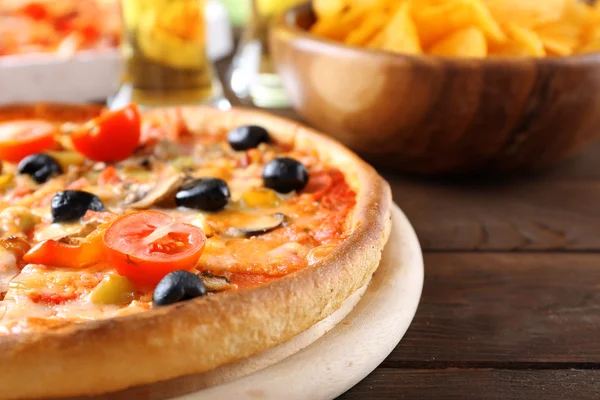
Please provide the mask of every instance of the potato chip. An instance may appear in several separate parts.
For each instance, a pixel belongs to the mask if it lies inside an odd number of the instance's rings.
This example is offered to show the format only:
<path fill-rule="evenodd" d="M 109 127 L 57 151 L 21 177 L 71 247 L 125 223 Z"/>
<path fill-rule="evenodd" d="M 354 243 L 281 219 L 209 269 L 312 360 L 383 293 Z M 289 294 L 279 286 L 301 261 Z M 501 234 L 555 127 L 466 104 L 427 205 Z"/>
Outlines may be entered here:
<path fill-rule="evenodd" d="M 542 42 L 535 32 L 530 29 L 514 24 L 507 24 L 505 29 L 510 40 L 506 44 L 492 48 L 490 53 L 497 56 L 515 56 L 519 57 L 524 56 L 528 56 L 541 57 L 546 55 L 546 51 Z"/>
<path fill-rule="evenodd" d="M 487 43 L 484 35 L 482 31 L 475 27 L 470 27 L 457 31 L 434 45 L 429 51 L 430 54 L 446 56 L 481 58 L 487 56 Z"/>
<path fill-rule="evenodd" d="M 546 49 L 550 50 L 554 53 L 562 55 L 566 55 L 571 54 L 574 50 L 581 43 L 584 31 L 584 25 L 570 24 L 563 22 L 555 22 L 539 27 L 535 31 Z"/>
<path fill-rule="evenodd" d="M 510 22 L 528 28 L 534 27 L 538 25 L 555 21 L 559 19 L 563 15 L 566 0 L 484 0 L 484 1 L 494 18 L 501 23 L 506 23 Z"/>
<path fill-rule="evenodd" d="M 584 41 L 593 17 L 592 8 L 585 3 L 579 0 L 567 0 L 563 14 L 559 20 L 539 26 L 535 30 L 542 41 L 546 49 L 553 54 L 565 56 L 573 53 L 576 48 L 580 47 Z"/>
<path fill-rule="evenodd" d="M 346 6 L 347 5 L 345 0 L 313 0 L 312 7 L 313 5 L 313 9 L 318 16 L 322 18 L 332 17 L 342 13 Z"/>
<path fill-rule="evenodd" d="M 344 12 L 344 13 L 339 16 L 330 17 L 321 19 L 311 27 L 311 33 L 335 40 L 344 41 L 347 36 L 355 29 L 360 26 L 363 21 L 366 17 L 365 10 L 356 8 L 354 8 Z"/>
<path fill-rule="evenodd" d="M 382 48 L 384 43 L 385 37 L 384 31 L 380 31 L 374 38 L 369 41 L 366 45 L 369 48 L 374 48 L 378 49 Z"/>
<path fill-rule="evenodd" d="M 418 54 L 422 53 L 422 49 L 414 22 L 411 18 L 409 13 L 410 3 L 402 3 L 398 8 L 385 28 L 383 35 L 384 35 L 382 46 L 382 50 L 412 54 Z"/>
<path fill-rule="evenodd" d="M 490 41 L 501 43 L 506 41 L 506 37 L 497 23 L 493 18 L 485 6 L 478 0 L 461 0 L 443 1 L 421 0 L 412 0 L 412 14 L 415 20 L 420 38 L 424 47 L 429 47 L 449 34 L 458 30 L 472 26 L 478 27 Z"/>
<path fill-rule="evenodd" d="M 546 54 L 543 43 L 537 34 L 533 31 L 527 28 L 511 23 L 506 25 L 506 31 L 510 39 L 515 42 L 527 49 L 530 55 L 538 57 L 545 56 Z"/>
<path fill-rule="evenodd" d="M 597 51 L 600 40 L 600 0 L 593 5 L 587 0 L 313 0 L 318 18 L 311 31 L 316 34 L 352 45 L 411 54 L 428 53 L 447 56 L 467 57 L 500 56 L 566 56 L 576 53 Z"/>
<path fill-rule="evenodd" d="M 361 25 L 347 36 L 344 42 L 349 45 L 367 45 L 382 29 L 386 24 L 389 18 L 389 16 L 384 11 L 380 10 L 375 12 L 374 12 L 365 19 Z"/>
<path fill-rule="evenodd" d="M 588 53 L 600 52 L 600 39 L 596 40 L 588 43 L 579 49 L 578 52 L 583 54 Z"/>

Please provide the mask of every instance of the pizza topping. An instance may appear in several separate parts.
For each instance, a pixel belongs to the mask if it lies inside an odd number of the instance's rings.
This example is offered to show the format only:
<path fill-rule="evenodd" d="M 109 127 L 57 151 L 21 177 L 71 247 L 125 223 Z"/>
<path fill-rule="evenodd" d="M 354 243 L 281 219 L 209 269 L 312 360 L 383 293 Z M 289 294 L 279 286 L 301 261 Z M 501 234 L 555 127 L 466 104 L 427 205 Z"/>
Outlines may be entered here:
<path fill-rule="evenodd" d="M 109 274 L 90 292 L 90 299 L 93 303 L 106 305 L 110 304 L 117 305 L 129 304 L 134 299 L 135 285 L 126 277 L 115 274 Z"/>
<path fill-rule="evenodd" d="M 242 126 L 230 131 L 227 137 L 228 142 L 234 150 L 239 151 L 256 148 L 261 143 L 268 143 L 270 139 L 267 130 L 262 127 L 252 125 L 250 126 Z"/>
<path fill-rule="evenodd" d="M 225 291 L 231 288 L 231 282 L 227 277 L 223 276 L 214 275 L 209 271 L 202 271 L 199 275 L 206 288 L 207 292 L 216 292 Z"/>
<path fill-rule="evenodd" d="M 30 250 L 31 246 L 26 240 L 20 237 L 12 236 L 5 239 L 0 239 L 0 246 L 14 255 L 17 262 L 19 263 L 23 260 L 23 256 Z"/>
<path fill-rule="evenodd" d="M 156 285 L 164 278 L 169 287 L 154 305 L 170 301 L 177 279 L 165 278 L 174 271 L 186 271 L 198 277 L 208 293 L 243 289 L 266 283 L 315 264 L 340 245 L 349 232 L 348 217 L 355 202 L 355 193 L 348 184 L 343 173 L 320 160 L 317 153 L 274 143 L 262 128 L 246 126 L 246 138 L 232 138 L 234 133 L 197 125 L 193 135 L 176 135 L 177 142 L 157 139 L 140 145 L 127 160 L 112 162 L 114 157 L 91 155 L 85 147 L 73 148 L 76 141 L 86 139 L 93 151 L 119 147 L 116 142 L 106 147 L 110 134 L 120 135 L 122 130 L 94 128 L 95 121 L 86 125 L 75 124 L 54 134 L 52 149 L 31 157 L 36 162 L 24 161 L 21 169 L 13 163 L 5 162 L 1 177 L 8 178 L 0 187 L 0 252 L 7 247 L 13 254 L 12 284 L 4 297 L 0 290 L 0 305 L 8 311 L 0 320 L 0 333 L 30 317 L 55 320 L 67 319 L 73 322 L 131 314 L 151 308 Z M 56 177 L 54 172 L 39 184 L 29 177 L 46 166 L 39 159 L 51 158 L 63 173 Z M 46 329 L 44 324 L 21 325 L 21 331 Z M 103 137 L 92 144 L 92 138 L 79 137 L 82 131 Z M 8 240 L 12 234 L 20 237 Z"/>
<path fill-rule="evenodd" d="M 102 231 L 95 231 L 85 239 L 66 236 L 65 238 L 45 240 L 39 243 L 29 250 L 23 257 L 24 261 L 34 264 L 41 264 L 51 266 L 58 266 L 72 268 L 79 268 L 90 265 L 97 264 L 102 258 L 103 251 L 102 242 Z"/>
<path fill-rule="evenodd" d="M 0 159 L 11 162 L 17 163 L 27 156 L 43 151 L 52 147 L 55 143 L 54 136 L 57 131 L 56 127 L 52 124 L 48 122 L 40 120 L 17 120 L 19 121 L 0 122 Z"/>
<path fill-rule="evenodd" d="M 141 118 L 136 104 L 131 104 L 120 110 L 107 112 L 94 119 L 72 134 L 71 139 L 75 149 L 90 159 L 96 161 L 118 161 L 123 160 L 131 156 L 139 145 L 141 132 Z"/>
<path fill-rule="evenodd" d="M 72 150 L 62 150 L 58 151 L 47 151 L 46 154 L 56 161 L 64 172 L 71 166 L 84 164 L 86 158 L 80 153 L 76 151 Z"/>
<path fill-rule="evenodd" d="M 88 210 L 97 211 L 105 211 L 105 208 L 101 200 L 96 195 L 80 190 L 67 190 L 65 191 L 59 192 L 52 198 L 51 207 L 53 222 L 67 222 L 76 220 L 82 218 Z"/>
<path fill-rule="evenodd" d="M 304 165 L 292 158 L 283 157 L 281 158 L 277 158 L 271 161 L 264 167 L 262 176 L 265 186 L 274 190 L 277 192 L 286 194 L 295 191 L 300 191 L 306 186 L 309 180 L 309 173 Z"/>
<path fill-rule="evenodd" d="M 179 206 L 206 211 L 218 211 L 223 209 L 231 199 L 230 190 L 226 182 L 221 179 L 215 178 L 202 178 L 193 181 L 186 185 L 176 194 L 175 198 L 177 206 Z"/>
<path fill-rule="evenodd" d="M 271 189 L 263 188 L 257 188 L 246 191 L 242 195 L 242 200 L 244 204 L 248 207 L 257 208 L 272 208 L 276 207 L 280 205 L 280 200 L 275 191 Z"/>
<path fill-rule="evenodd" d="M 2 299 L 9 288 L 10 283 L 13 278 L 19 274 L 20 270 L 17 261 L 15 253 L 5 248 L 0 248 L 0 299 Z"/>
<path fill-rule="evenodd" d="M 20 174 L 25 174 L 29 175 L 38 183 L 44 183 L 54 175 L 58 175 L 62 173 L 62 169 L 55 159 L 46 154 L 37 153 L 26 157 L 19 162 L 17 170 Z"/>
<path fill-rule="evenodd" d="M 154 285 L 170 272 L 178 270 L 188 270 L 194 268 L 204 249 L 206 238 L 202 230 L 195 226 L 179 222 L 169 215 L 155 211 L 139 211 L 119 217 L 111 223 L 104 236 L 105 253 L 109 263 L 116 268 L 118 273 L 129 278 L 139 284 L 147 286 Z"/>
<path fill-rule="evenodd" d="M 140 199 L 128 205 L 129 207 L 137 209 L 147 209 L 155 205 L 159 205 L 162 202 L 173 198 L 185 180 L 185 175 L 181 174 L 176 174 L 161 178 L 160 178 L 153 188 Z"/>
<path fill-rule="evenodd" d="M 225 221 L 229 226 L 224 233 L 233 237 L 249 237 L 266 233 L 278 228 L 284 224 L 288 218 L 282 213 L 276 213 L 268 215 L 252 214 L 239 214 L 228 217 Z"/>
<path fill-rule="evenodd" d="M 159 282 L 154 291 L 153 298 L 154 305 L 163 306 L 173 304 L 182 301 L 207 295 L 207 290 L 202 280 L 196 275 L 190 272 L 182 270 L 178 270 L 168 274 Z"/>

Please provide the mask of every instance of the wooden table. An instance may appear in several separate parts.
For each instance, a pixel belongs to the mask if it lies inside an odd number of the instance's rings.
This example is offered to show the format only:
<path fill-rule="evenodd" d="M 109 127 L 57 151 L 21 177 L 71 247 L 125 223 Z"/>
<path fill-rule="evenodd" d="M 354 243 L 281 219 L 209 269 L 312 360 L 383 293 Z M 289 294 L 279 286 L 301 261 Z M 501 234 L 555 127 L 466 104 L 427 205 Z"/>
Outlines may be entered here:
<path fill-rule="evenodd" d="M 392 186 L 395 201 L 404 211 L 415 228 L 424 251 L 425 281 L 421 304 L 411 327 L 398 347 L 369 377 L 345 394 L 341 399 L 529 399 L 600 399 L 600 213 L 600 142 L 576 158 L 542 174 L 503 180 L 441 180 L 406 178 L 395 172 L 381 171 Z"/>
<path fill-rule="evenodd" d="M 424 250 L 425 281 L 421 303 L 411 327 L 397 348 L 370 376 L 339 398 L 343 400 L 368 399 L 538 400 L 600 399 L 600 239 L 600 142 L 577 157 L 540 174 L 508 179 L 449 180 L 407 177 L 392 171 L 379 171 L 392 185 L 394 199 L 412 222 Z M 221 78 L 228 63 L 226 59 L 217 65 Z M 278 113 L 298 119 L 292 110 Z"/>

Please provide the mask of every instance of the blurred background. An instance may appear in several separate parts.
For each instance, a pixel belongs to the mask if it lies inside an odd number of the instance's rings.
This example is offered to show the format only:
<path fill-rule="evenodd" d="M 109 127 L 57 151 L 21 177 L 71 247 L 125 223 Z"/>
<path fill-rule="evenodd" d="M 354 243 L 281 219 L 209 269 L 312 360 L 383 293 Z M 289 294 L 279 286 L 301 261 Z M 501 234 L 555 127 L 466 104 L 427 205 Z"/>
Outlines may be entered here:
<path fill-rule="evenodd" d="M 332 135 L 375 164 L 423 174 L 471 173 L 483 171 L 510 172 L 546 167 L 576 152 L 600 135 L 600 6 L 593 1 L 569 0 L 317 0 L 310 2 L 293 0 L 4 0 L 0 1 L 0 104 L 31 102 L 97 102 L 117 109 L 132 101 L 144 107 L 207 103 L 224 109 L 237 104 L 286 113 Z"/>

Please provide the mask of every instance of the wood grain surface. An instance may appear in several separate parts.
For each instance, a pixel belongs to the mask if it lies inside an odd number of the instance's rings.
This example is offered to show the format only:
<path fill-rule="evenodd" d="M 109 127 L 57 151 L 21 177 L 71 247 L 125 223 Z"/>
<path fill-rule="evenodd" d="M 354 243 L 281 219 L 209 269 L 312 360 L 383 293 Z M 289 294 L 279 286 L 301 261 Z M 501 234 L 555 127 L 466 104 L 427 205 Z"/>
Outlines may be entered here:
<path fill-rule="evenodd" d="M 424 179 L 381 170 L 382 175 L 391 183 L 395 201 L 405 212 L 415 228 L 425 252 L 425 282 L 423 296 L 414 321 L 400 344 L 378 369 L 339 399 L 497 400 L 598 400 L 600 394 L 600 143 L 595 143 L 575 158 L 533 175 L 523 175 L 500 179 Z M 276 110 L 279 115 L 301 120 L 292 110 Z M 218 67 L 221 74 L 229 61 L 225 59 Z"/>
<path fill-rule="evenodd" d="M 544 399 L 600 399 L 600 239 L 600 143 L 595 143 L 580 156 L 539 174 L 501 179 L 422 179 L 381 171 L 392 185 L 395 200 L 413 223 L 425 252 L 425 284 L 421 304 L 411 327 L 397 348 L 369 377 L 339 399 L 488 399 L 517 400 Z"/>
<path fill-rule="evenodd" d="M 374 372 L 359 385 L 341 397 L 345 400 L 393 399 L 450 400 L 520 400 L 524 399 L 539 400 L 597 399 L 600 388 L 600 370 L 525 370 L 469 369 L 451 368 L 439 370 L 401 369 L 380 368 Z"/>

